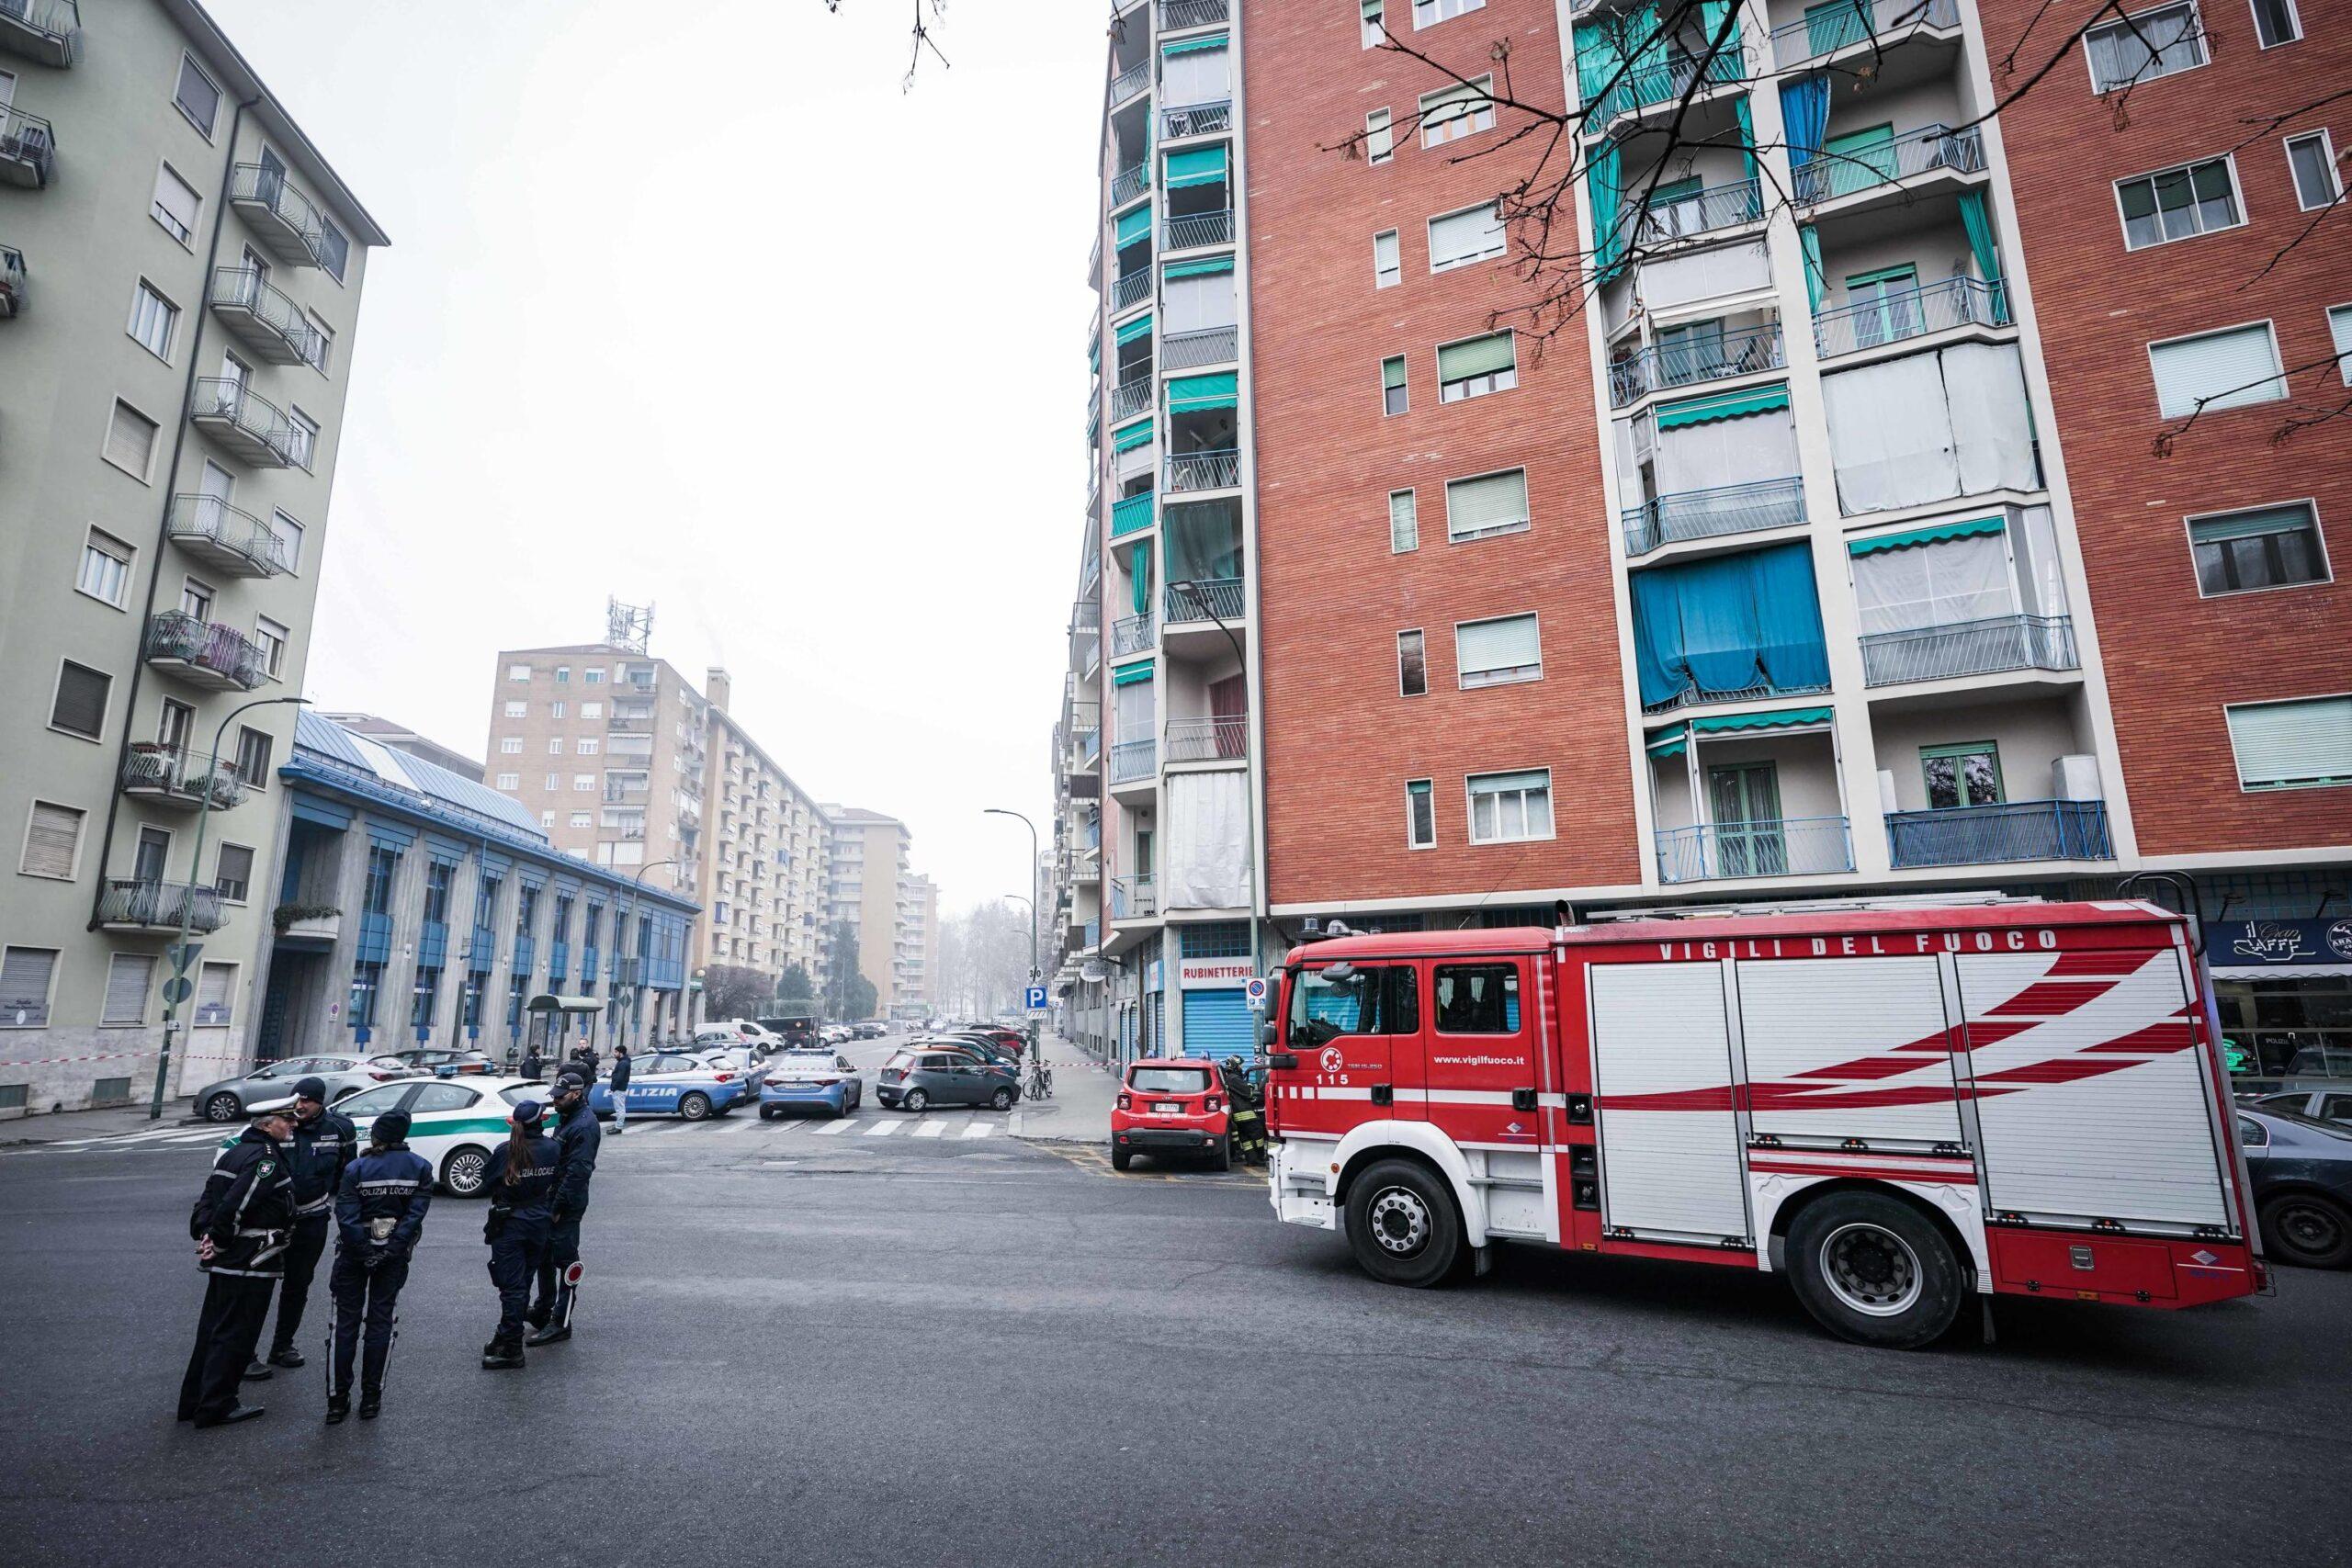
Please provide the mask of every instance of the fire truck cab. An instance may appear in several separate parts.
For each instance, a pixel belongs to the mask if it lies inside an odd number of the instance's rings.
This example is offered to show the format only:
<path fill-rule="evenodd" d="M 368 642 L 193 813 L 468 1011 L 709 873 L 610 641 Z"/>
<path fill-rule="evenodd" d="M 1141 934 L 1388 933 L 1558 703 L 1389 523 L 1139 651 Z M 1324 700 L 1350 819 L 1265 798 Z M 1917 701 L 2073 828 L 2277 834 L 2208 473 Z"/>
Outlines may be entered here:
<path fill-rule="evenodd" d="M 1344 1233 L 1361 1266 L 1385 1282 L 1429 1287 L 1486 1262 L 1499 1241 L 1781 1271 L 1816 1320 L 1855 1342 L 1909 1348 L 1940 1337 L 1971 1295 L 2003 1293 L 2170 1308 L 2253 1293 L 2263 1271 L 2201 975 L 2181 919 L 2152 904 L 2120 900 L 1746 914 L 1537 928 L 1337 936 L 1290 952 L 1268 1033 L 1272 1204 L 1282 1221 Z"/>

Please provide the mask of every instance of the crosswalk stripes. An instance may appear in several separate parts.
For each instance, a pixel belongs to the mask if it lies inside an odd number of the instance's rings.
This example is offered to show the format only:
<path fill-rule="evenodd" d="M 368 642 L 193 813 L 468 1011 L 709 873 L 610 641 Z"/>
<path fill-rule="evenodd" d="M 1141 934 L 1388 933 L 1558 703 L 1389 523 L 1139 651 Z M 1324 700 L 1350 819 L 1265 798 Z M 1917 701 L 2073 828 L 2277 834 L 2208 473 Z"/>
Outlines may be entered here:
<path fill-rule="evenodd" d="M 906 1123 L 899 1119 L 879 1119 L 865 1129 L 865 1136 L 886 1136 L 895 1134 Z"/>
<path fill-rule="evenodd" d="M 967 1139 L 984 1137 L 989 1135 L 992 1123 L 974 1119 L 964 1127 L 960 1136 Z"/>
<path fill-rule="evenodd" d="M 988 1138 L 1000 1131 L 1018 1137 L 1023 1118 L 934 1111 L 922 1115 L 845 1116 L 837 1118 L 786 1117 L 771 1122 L 748 1114 L 690 1122 L 675 1118 L 646 1118 L 627 1131 L 637 1141 L 618 1147 L 641 1146 L 649 1136 L 678 1142 L 696 1137 L 728 1137 L 747 1144 L 755 1129 L 761 1139 L 787 1136 L 838 1136 L 854 1133 L 868 1137 L 888 1137 L 905 1131 L 916 1138 L 971 1140 Z M 232 1135 L 229 1127 L 210 1125 L 179 1125 L 89 1138 L 69 1139 L 6 1150 L 10 1154 L 45 1152 L 82 1155 L 120 1150 L 164 1151 L 218 1145 Z"/>
<path fill-rule="evenodd" d="M 856 1121 L 849 1118 L 842 1118 L 821 1123 L 813 1128 L 812 1132 L 819 1135 L 839 1134 L 858 1124 Z"/>
<path fill-rule="evenodd" d="M 918 1125 L 914 1135 L 920 1137 L 937 1137 L 943 1135 L 947 1128 L 947 1123 L 944 1121 L 936 1119 L 928 1119 Z"/>

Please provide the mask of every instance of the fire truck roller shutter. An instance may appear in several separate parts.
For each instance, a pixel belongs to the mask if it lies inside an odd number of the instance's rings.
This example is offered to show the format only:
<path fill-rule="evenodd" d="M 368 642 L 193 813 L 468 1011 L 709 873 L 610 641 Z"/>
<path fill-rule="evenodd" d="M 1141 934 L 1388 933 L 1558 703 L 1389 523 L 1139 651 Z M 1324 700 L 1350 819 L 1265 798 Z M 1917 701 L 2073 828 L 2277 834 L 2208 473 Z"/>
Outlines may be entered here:
<path fill-rule="evenodd" d="M 1713 1241 L 1749 1235 L 1746 1180 L 1732 1104 L 1732 1072 L 1721 967 L 1715 964 L 1628 963 L 1594 964 L 1590 974 L 1604 1225 Z"/>
<path fill-rule="evenodd" d="M 1938 962 L 1932 955 L 1744 961 L 1736 964 L 1745 1063 L 1751 1098 L 1751 1128 L 1758 1134 L 1864 1139 L 1874 1144 L 1957 1144 L 1962 1139 Z"/>
<path fill-rule="evenodd" d="M 1182 998 L 1183 1051 L 1186 1055 L 1218 1060 L 1231 1055 L 1238 1055 L 1247 1062 L 1256 1052 L 1252 1018 L 1242 989 L 1235 988 L 1186 990 Z"/>

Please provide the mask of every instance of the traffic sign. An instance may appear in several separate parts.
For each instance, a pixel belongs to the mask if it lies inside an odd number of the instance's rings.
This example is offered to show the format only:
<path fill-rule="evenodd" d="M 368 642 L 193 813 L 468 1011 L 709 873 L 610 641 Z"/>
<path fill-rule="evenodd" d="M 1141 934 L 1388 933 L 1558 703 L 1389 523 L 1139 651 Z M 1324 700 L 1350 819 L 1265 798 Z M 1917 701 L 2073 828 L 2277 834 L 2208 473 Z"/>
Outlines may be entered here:
<path fill-rule="evenodd" d="M 187 1001 L 193 992 L 193 983 L 183 976 L 174 976 L 166 980 L 162 987 L 162 994 L 166 1002 L 176 1005 Z"/>
<path fill-rule="evenodd" d="M 202 950 L 202 944 L 194 942 L 167 944 L 166 954 L 175 975 L 183 975 L 193 964 Z"/>
<path fill-rule="evenodd" d="M 1252 1010 L 1262 1011 L 1268 1006 L 1269 986 L 1267 979 L 1262 976 L 1253 976 L 1245 982 L 1244 990 L 1247 1006 Z"/>
<path fill-rule="evenodd" d="M 1026 987 L 1024 997 L 1024 1009 L 1031 1013 L 1042 1013 L 1047 1010 L 1047 990 L 1043 985 L 1034 985 Z"/>

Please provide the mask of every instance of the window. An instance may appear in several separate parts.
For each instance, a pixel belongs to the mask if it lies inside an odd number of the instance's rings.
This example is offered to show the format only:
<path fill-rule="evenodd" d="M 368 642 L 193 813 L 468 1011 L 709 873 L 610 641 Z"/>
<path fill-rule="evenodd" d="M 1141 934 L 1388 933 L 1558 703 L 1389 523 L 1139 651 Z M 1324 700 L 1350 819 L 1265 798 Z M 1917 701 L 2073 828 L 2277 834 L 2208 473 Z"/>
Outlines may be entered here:
<path fill-rule="evenodd" d="M 545 828 L 552 828 L 555 822 L 556 815 L 555 811 L 551 809 L 546 809 L 541 811 L 540 818 L 541 825 Z"/>
<path fill-rule="evenodd" d="M 53 949 L 12 946 L 0 951 L 0 1028 L 43 1028 L 49 1023 L 51 990 L 59 953 Z"/>
<path fill-rule="evenodd" d="M 305 310 L 305 318 L 313 335 L 313 341 L 305 352 L 307 362 L 322 374 L 326 372 L 331 356 L 334 333 L 333 326 L 314 310 Z"/>
<path fill-rule="evenodd" d="M 601 668 L 593 668 L 583 671 L 583 682 L 587 684 L 599 684 L 604 682 L 606 674 Z"/>
<path fill-rule="evenodd" d="M 2244 221 L 2236 191 L 2233 159 L 2225 156 L 2118 182 L 2116 187 L 2128 249 L 2137 249 L 2237 226 Z"/>
<path fill-rule="evenodd" d="M 1413 0 L 1413 13 L 1416 28 L 1425 28 L 1483 7 L 1487 0 Z"/>
<path fill-rule="evenodd" d="M 2149 350 L 2161 412 L 2167 418 L 2186 416 L 2201 409 L 2216 411 L 2283 399 L 2288 395 L 2272 329 L 2267 321 L 2150 345 Z"/>
<path fill-rule="evenodd" d="M 564 743 L 561 737 L 550 737 L 548 745 L 548 754 L 560 756 L 564 753 Z"/>
<path fill-rule="evenodd" d="M 1515 335 L 1510 330 L 1440 347 L 1437 354 L 1442 402 L 1452 402 L 1516 387 Z"/>
<path fill-rule="evenodd" d="M 600 750 L 600 740 L 593 738 L 582 738 L 577 741 L 576 753 L 581 756 L 591 756 L 597 755 Z"/>
<path fill-rule="evenodd" d="M 273 679 L 282 678 L 290 633 L 287 627 L 266 617 L 258 617 L 255 624 L 255 640 L 263 651 L 265 671 Z"/>
<path fill-rule="evenodd" d="M 2157 6 L 2085 31 L 2085 44 L 2095 92 L 2102 94 L 2202 65 L 2207 60 L 2200 20 L 2194 5 L 2185 0 L 2178 4 Z"/>
<path fill-rule="evenodd" d="M 202 135 L 209 141 L 212 136 L 222 91 L 198 66 L 192 57 L 184 53 L 173 102 Z"/>
<path fill-rule="evenodd" d="M 1392 553 L 1408 553 L 1418 549 L 1419 545 L 1416 492 L 1408 489 L 1391 492 L 1389 499 L 1389 515 Z"/>
<path fill-rule="evenodd" d="M 581 705 L 581 716 L 585 719 L 596 719 L 603 717 L 603 705 L 599 702 L 585 702 Z"/>
<path fill-rule="evenodd" d="M 2309 502 L 2189 520 L 2188 525 L 2201 595 L 2210 596 L 2328 581 L 2329 571 L 2314 513 Z"/>
<path fill-rule="evenodd" d="M 196 191 L 166 164 L 159 167 L 151 211 L 153 219 L 182 245 L 193 249 L 192 242 L 200 212 L 200 199 Z"/>
<path fill-rule="evenodd" d="M 288 416 L 291 429 L 289 433 L 288 452 L 293 462 L 306 470 L 311 468 L 314 459 L 320 425 L 298 408 L 288 408 Z"/>
<path fill-rule="evenodd" d="M 111 954 L 100 1021 L 101 1025 L 132 1026 L 144 1025 L 157 958 L 151 954 L 119 953 Z"/>
<path fill-rule="evenodd" d="M 549 791 L 554 791 L 561 788 L 561 778 L 560 774 L 555 773 L 549 773 L 545 775 L 545 788 Z"/>
<path fill-rule="evenodd" d="M 1922 748 L 1920 753 L 1927 801 L 1929 808 L 1939 810 L 2000 804 L 2005 798 L 1996 745 L 1991 741 Z"/>
<path fill-rule="evenodd" d="M 340 284 L 344 281 L 349 248 L 348 239 L 332 220 L 322 214 L 320 218 L 321 232 L 314 248 L 322 268 Z"/>
<path fill-rule="evenodd" d="M 215 592 L 208 585 L 191 577 L 184 580 L 178 608 L 182 614 L 199 621 L 209 620 Z"/>
<path fill-rule="evenodd" d="M 570 816 L 569 826 L 575 829 L 583 829 L 592 826 L 592 813 L 588 811 L 573 811 Z"/>
<path fill-rule="evenodd" d="M 1357 965 L 1340 978 L 1320 968 L 1304 969 L 1294 989 L 1290 1026 L 1293 1042 L 1322 1045 L 1342 1035 L 1404 1034 L 1419 1031 L 1416 975 L 1409 964 L 1392 966 Z"/>
<path fill-rule="evenodd" d="M 1465 85 L 1457 83 L 1421 96 L 1419 101 L 1421 143 L 1426 149 L 1491 129 L 1494 123 L 1494 107 L 1488 96 L 1492 85 L 1491 75 L 1483 75 Z"/>
<path fill-rule="evenodd" d="M 301 559 L 304 526 L 282 512 L 276 512 L 271 519 L 271 528 L 278 542 L 280 555 L 288 572 L 299 570 Z"/>
<path fill-rule="evenodd" d="M 53 697 L 51 723 L 51 728 L 95 741 L 101 738 L 112 678 L 105 672 L 68 660 L 62 660 Z"/>
<path fill-rule="evenodd" d="M 1519 972 L 1515 964 L 1440 964 L 1432 974 L 1432 991 L 1438 1032 L 1452 1034 L 1510 1034 L 1518 1032 L 1521 1023 Z"/>
<path fill-rule="evenodd" d="M 1375 235 L 1374 241 L 1376 289 L 1393 287 L 1401 282 L 1401 267 L 1397 231 L 1390 230 Z"/>
<path fill-rule="evenodd" d="M 1385 32 L 1384 24 L 1385 0 L 1362 0 L 1362 47 L 1368 49 L 1379 46 L 1384 40 Z"/>
<path fill-rule="evenodd" d="M 1540 679 L 1543 671 L 1537 615 L 1531 614 L 1456 624 L 1458 684 L 1464 689 Z"/>
<path fill-rule="evenodd" d="M 561 700 L 557 700 L 551 703 L 551 717 L 558 719 L 565 718 L 567 712 L 567 704 Z"/>
<path fill-rule="evenodd" d="M 2352 305 L 2331 308 L 2328 312 L 2328 321 L 2340 374 L 2346 385 L 2352 385 Z"/>
<path fill-rule="evenodd" d="M 524 700 L 507 700 L 503 705 L 504 717 L 517 719 L 526 717 L 528 709 L 527 702 Z"/>
<path fill-rule="evenodd" d="M 2290 138 L 2284 143 L 2301 209 L 2307 211 L 2324 209 L 2333 205 L 2342 194 L 2328 133 L 2323 130 Z"/>
<path fill-rule="evenodd" d="M 168 362 L 179 311 L 175 307 L 142 278 L 136 286 L 133 305 L 127 329 L 130 335 L 156 356 Z"/>
<path fill-rule="evenodd" d="M 266 789 L 275 739 L 265 731 L 241 725 L 236 754 L 236 773 L 248 787 L 257 790 Z"/>
<path fill-rule="evenodd" d="M 1502 473 L 1448 481 L 1446 488 L 1448 538 L 1455 542 L 1526 529 L 1531 525 L 1523 469 L 1513 469 Z"/>
<path fill-rule="evenodd" d="M 2242 789 L 2250 790 L 2352 785 L 2352 694 L 2227 706 L 2224 710 Z"/>
<path fill-rule="evenodd" d="M 2302 36 L 2295 0 L 2251 0 L 2251 6 L 2261 47 L 2265 49 L 2297 40 Z"/>
<path fill-rule="evenodd" d="M 114 406 L 103 449 L 104 459 L 144 482 L 148 478 L 158 429 L 156 423 L 118 399 Z"/>
<path fill-rule="evenodd" d="M 353 1029 L 372 1028 L 376 1021 L 377 998 L 382 984 L 384 965 L 381 962 L 362 961 L 356 964 L 350 988 L 345 1021 Z"/>
<path fill-rule="evenodd" d="M 519 774 L 514 773 L 501 773 L 496 775 L 495 787 L 502 791 L 512 791 L 519 788 Z"/>
<path fill-rule="evenodd" d="M 1394 416 L 1407 412 L 1408 401 L 1405 357 L 1398 355 L 1384 359 L 1381 366 L 1384 416 Z"/>
<path fill-rule="evenodd" d="M 223 843 L 217 852 L 215 886 L 220 897 L 229 903 L 243 904 L 248 899 L 254 852 L 250 847 Z"/>
<path fill-rule="evenodd" d="M 82 809 L 38 799 L 32 802 L 19 866 L 20 874 L 69 881 L 75 875 L 80 835 L 86 815 Z"/>
<path fill-rule="evenodd" d="M 75 586 L 79 592 L 120 609 L 124 604 L 134 551 L 130 546 L 93 527 L 87 535 Z"/>
<path fill-rule="evenodd" d="M 1503 254 L 1506 247 L 1505 230 L 1498 202 L 1490 202 L 1455 213 L 1433 218 L 1428 221 L 1431 272 L 1439 272 Z"/>
<path fill-rule="evenodd" d="M 1470 776 L 1466 780 L 1472 843 L 1490 843 L 1548 839 L 1554 836 L 1547 769 Z"/>
<path fill-rule="evenodd" d="M 508 681 L 514 682 L 526 682 L 531 679 L 532 670 L 528 664 L 521 663 L 508 665 L 507 673 Z"/>
<path fill-rule="evenodd" d="M 504 737 L 500 739 L 500 750 L 502 754 L 514 755 L 522 753 L 523 742 L 521 737 Z"/>
<path fill-rule="evenodd" d="M 554 679 L 559 683 L 569 683 L 571 675 L 570 666 L 557 666 L 554 671 Z"/>
<path fill-rule="evenodd" d="M 1397 656 L 1400 695 L 1408 697 L 1425 695 L 1427 691 L 1425 637 L 1420 630 L 1408 630 L 1397 633 Z"/>
<path fill-rule="evenodd" d="M 595 775 L 592 773 L 581 773 L 574 775 L 572 787 L 575 791 L 583 792 L 593 791 L 595 787 L 596 782 Z M 554 775 L 550 775 L 551 786 Z"/>
<path fill-rule="evenodd" d="M 1365 149 L 1369 164 L 1377 165 L 1392 161 L 1394 148 L 1391 110 L 1384 107 L 1367 113 L 1365 128 Z"/>
<path fill-rule="evenodd" d="M 1409 849 L 1424 849 L 1433 847 L 1436 841 L 1433 802 L 1433 781 L 1427 779 L 1408 781 L 1405 787 L 1408 816 L 1408 840 Z"/>

